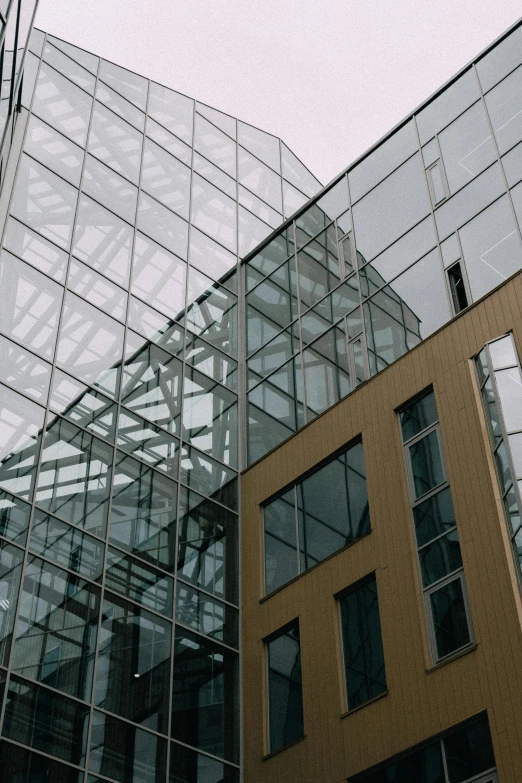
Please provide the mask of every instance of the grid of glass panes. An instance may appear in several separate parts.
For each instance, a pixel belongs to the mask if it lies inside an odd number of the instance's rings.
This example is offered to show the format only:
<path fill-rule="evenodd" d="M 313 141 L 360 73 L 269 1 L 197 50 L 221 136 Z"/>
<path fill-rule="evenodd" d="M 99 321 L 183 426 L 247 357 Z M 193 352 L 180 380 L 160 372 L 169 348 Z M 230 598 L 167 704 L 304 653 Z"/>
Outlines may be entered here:
<path fill-rule="evenodd" d="M 282 221 L 285 192 L 292 211 L 320 186 L 278 139 L 55 38 L 35 30 L 26 62 L 23 98 L 26 132 L 0 258 L 0 347 L 4 370 L 0 387 L 0 563 L 1 665 L 10 671 L 1 708 L 0 765 L 14 775 L 23 769 L 78 779 L 120 780 L 129 776 L 151 781 L 237 780 L 239 763 L 237 496 L 238 442 L 237 259 Z"/>
<path fill-rule="evenodd" d="M 2 179 L 14 128 L 20 107 L 21 86 L 27 43 L 35 10 L 38 0 L 0 0 L 0 182 Z"/>
<path fill-rule="evenodd" d="M 248 257 L 245 271 L 246 299 L 248 422 L 248 460 L 253 462 L 349 392 L 364 378 L 379 372 L 442 326 L 455 314 L 522 268 L 522 105 L 522 25 L 518 27 L 394 133 L 340 177 L 331 189 L 309 204 L 267 244 Z"/>
<path fill-rule="evenodd" d="M 430 391 L 403 408 L 400 418 L 409 493 L 413 516 L 431 652 L 435 663 L 472 643 L 473 637 L 458 532 L 444 458 L 434 392 Z"/>
<path fill-rule="evenodd" d="M 396 783 L 409 783 L 413 781 L 424 781 L 428 783 L 498 783 L 495 767 L 495 758 L 487 716 L 484 715 L 460 728 L 454 729 L 441 738 L 401 755 L 399 759 L 383 766 L 376 770 L 359 774 L 350 778 L 350 783 L 387 783 L 392 780 Z"/>
<path fill-rule="evenodd" d="M 518 353 L 511 333 L 488 343 L 478 355 L 475 362 L 482 401 L 487 423 L 509 533 L 519 576 L 522 580 L 522 525 L 521 520 L 522 498 L 521 493 L 522 471 L 522 375 Z"/>
<path fill-rule="evenodd" d="M 265 642 L 267 661 L 268 683 L 268 722 L 269 752 L 274 752 L 303 738 L 304 734 L 304 724 L 302 690 L 301 649 L 300 642 L 299 621 L 295 620 L 269 637 Z"/>
<path fill-rule="evenodd" d="M 297 481 L 283 493 L 270 501 L 263 507 L 265 591 L 268 594 L 370 531 L 370 519 L 363 448 L 362 442 L 352 445 L 307 476 Z"/>

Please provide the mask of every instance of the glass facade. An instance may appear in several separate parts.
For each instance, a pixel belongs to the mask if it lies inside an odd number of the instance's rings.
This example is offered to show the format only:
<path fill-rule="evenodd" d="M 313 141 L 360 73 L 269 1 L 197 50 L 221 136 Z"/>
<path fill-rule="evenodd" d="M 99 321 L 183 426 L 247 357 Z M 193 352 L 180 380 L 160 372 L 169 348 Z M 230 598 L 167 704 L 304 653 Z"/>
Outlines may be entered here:
<path fill-rule="evenodd" d="M 299 633 L 299 623 L 297 619 L 265 641 L 268 667 L 268 696 L 269 750 L 273 752 L 303 738 L 304 730 L 300 638 Z"/>
<path fill-rule="evenodd" d="M 27 123 L 0 254 L 0 284 L 4 306 L 0 318 L 0 349 L 5 370 L 0 388 L 0 597 L 1 767 L 8 780 L 141 781 L 145 783 L 237 783 L 239 779 L 239 595 L 238 574 L 239 364 L 243 338 L 239 330 L 238 261 L 321 186 L 279 139 L 35 29 L 27 52 L 20 115 Z"/>
<path fill-rule="evenodd" d="M 522 77 L 521 31 L 519 26 L 346 172 L 245 259 L 247 436 L 249 464 L 254 462 L 361 383 L 389 365 L 465 308 L 522 268 L 522 125 L 520 109 Z"/>

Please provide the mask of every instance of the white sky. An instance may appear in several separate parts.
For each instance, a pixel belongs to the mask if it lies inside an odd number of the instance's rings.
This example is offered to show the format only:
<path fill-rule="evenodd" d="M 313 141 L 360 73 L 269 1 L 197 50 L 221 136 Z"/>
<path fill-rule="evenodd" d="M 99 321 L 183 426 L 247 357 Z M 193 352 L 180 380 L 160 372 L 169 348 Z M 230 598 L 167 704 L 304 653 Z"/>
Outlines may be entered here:
<path fill-rule="evenodd" d="M 40 0 L 36 26 L 281 137 L 323 183 L 327 183 L 520 17 L 522 8 L 519 0 Z"/>

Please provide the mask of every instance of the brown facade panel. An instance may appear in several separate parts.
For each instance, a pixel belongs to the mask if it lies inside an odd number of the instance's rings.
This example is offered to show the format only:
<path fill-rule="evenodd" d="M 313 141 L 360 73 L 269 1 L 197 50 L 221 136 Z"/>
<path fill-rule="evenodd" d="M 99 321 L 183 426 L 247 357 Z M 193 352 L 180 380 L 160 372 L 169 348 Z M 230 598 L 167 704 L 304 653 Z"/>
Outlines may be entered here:
<path fill-rule="evenodd" d="M 488 712 L 500 783 L 522 781 L 522 724 L 519 719 L 522 700 L 522 605 L 471 359 L 487 341 L 512 330 L 522 354 L 522 275 L 517 275 L 328 411 L 245 472 L 242 479 L 243 527 L 242 535 L 245 783 L 281 783 L 287 776 L 302 783 L 337 783 L 441 732 L 483 710 Z M 435 668 L 430 660 L 414 534 L 396 409 L 430 385 L 435 391 L 444 450 L 459 531 L 476 647 Z M 263 598 L 263 559 L 262 512 L 260 504 L 358 435 L 362 435 L 369 497 L 372 532 L 305 573 L 267 598 Z M 388 693 L 346 714 L 336 594 L 370 572 L 376 572 Z M 300 620 L 305 739 L 264 759 L 267 753 L 264 637 L 298 616 Z"/>

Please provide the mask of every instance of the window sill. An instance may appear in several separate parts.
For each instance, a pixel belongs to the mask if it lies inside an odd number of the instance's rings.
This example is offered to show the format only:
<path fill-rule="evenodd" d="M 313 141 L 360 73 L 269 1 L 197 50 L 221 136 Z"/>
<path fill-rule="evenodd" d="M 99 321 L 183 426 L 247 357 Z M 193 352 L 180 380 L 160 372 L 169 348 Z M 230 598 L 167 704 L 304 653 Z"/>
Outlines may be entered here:
<path fill-rule="evenodd" d="M 426 674 L 429 674 L 458 659 L 476 650 L 478 646 L 478 643 L 472 643 L 465 648 L 460 650 L 426 669 Z"/>
<path fill-rule="evenodd" d="M 389 692 L 387 690 L 374 697 L 352 708 L 341 714 L 340 718 L 343 719 L 383 698 L 387 696 Z"/>
<path fill-rule="evenodd" d="M 262 757 L 262 761 L 266 761 L 288 749 L 300 743 L 306 739 L 306 735 L 302 735 L 304 736 L 275 750 L 267 754 Z"/>

